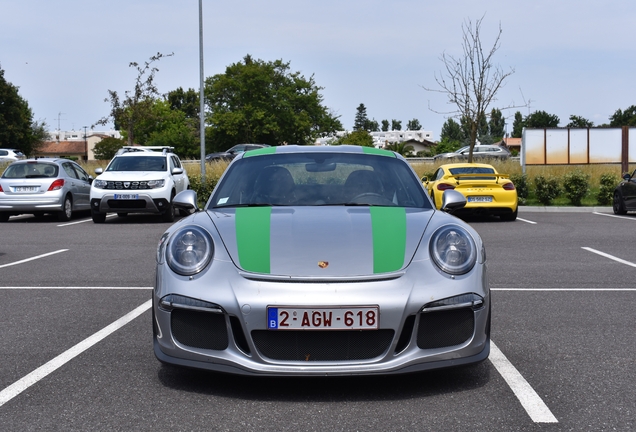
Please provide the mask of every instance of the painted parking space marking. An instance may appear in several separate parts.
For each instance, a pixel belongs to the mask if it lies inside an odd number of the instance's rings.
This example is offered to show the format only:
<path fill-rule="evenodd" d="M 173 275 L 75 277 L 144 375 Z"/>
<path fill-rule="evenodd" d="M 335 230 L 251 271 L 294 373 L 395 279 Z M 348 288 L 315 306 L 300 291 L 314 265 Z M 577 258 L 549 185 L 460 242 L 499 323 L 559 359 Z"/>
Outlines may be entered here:
<path fill-rule="evenodd" d="M 154 287 L 79 287 L 67 287 L 45 286 L 12 286 L 4 287 L 0 286 L 0 290 L 150 290 Z"/>
<path fill-rule="evenodd" d="M 85 219 L 73 222 L 66 223 L 56 225 L 59 227 L 64 227 L 79 224 L 81 223 L 92 222 L 92 218 L 90 219 Z M 117 216 L 116 214 L 108 214 L 107 213 L 106 218 L 111 218 Z"/>
<path fill-rule="evenodd" d="M 558 423 L 557 419 L 551 412 L 547 406 L 536 392 L 491 340 L 491 349 L 489 359 L 499 373 L 504 379 L 524 408 L 534 423 Z"/>
<path fill-rule="evenodd" d="M 0 268 L 3 268 L 20 264 L 39 259 L 53 255 L 64 252 L 68 251 L 70 249 L 62 249 L 60 250 L 59 250 L 40 255 L 11 263 L 0 265 Z"/>
<path fill-rule="evenodd" d="M 149 310 L 152 304 L 152 300 L 148 300 L 138 307 L 101 330 L 92 335 L 51 360 L 9 386 L 0 392 L 0 407 L 18 395 L 79 355 L 111 334 L 124 326 L 148 310 Z"/>
<path fill-rule="evenodd" d="M 619 215 L 604 213 L 597 212 L 593 212 L 593 214 L 601 216 L 611 217 L 616 218 L 629 220 L 636 221 L 636 218 L 627 216 L 623 216 Z"/>
<path fill-rule="evenodd" d="M 632 267 L 636 267 L 636 263 L 635 263 L 621 259 L 612 255 L 600 251 L 587 247 L 583 247 L 581 248 L 588 251 L 599 255 L 615 261 Z"/>
<path fill-rule="evenodd" d="M 537 222 L 532 221 L 517 217 L 517 220 L 530 224 L 537 224 Z"/>

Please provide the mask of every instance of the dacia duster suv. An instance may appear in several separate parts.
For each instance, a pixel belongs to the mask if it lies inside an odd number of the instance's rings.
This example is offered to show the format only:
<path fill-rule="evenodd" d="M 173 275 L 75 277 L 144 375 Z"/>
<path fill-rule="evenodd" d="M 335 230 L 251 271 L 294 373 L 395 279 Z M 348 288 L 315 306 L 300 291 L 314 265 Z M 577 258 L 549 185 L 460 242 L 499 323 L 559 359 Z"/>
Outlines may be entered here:
<path fill-rule="evenodd" d="M 143 213 L 160 214 L 165 222 L 174 222 L 174 209 L 172 203 L 174 197 L 177 193 L 190 188 L 189 180 L 178 156 L 174 154 L 172 147 L 148 147 L 124 147 L 110 162 L 104 171 L 100 168 L 94 170 L 98 175 L 91 185 L 90 198 L 91 213 L 94 223 L 104 223 L 107 213 L 117 213 L 119 217 L 124 217 L 131 213 Z"/>

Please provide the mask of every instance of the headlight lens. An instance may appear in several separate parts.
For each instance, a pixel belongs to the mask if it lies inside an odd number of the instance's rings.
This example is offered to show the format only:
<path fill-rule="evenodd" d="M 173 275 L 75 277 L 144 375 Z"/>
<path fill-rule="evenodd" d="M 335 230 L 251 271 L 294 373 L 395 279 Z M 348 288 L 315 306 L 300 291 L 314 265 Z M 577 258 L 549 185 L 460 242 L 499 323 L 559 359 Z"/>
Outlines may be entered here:
<path fill-rule="evenodd" d="M 92 185 L 97 188 L 103 189 L 107 187 L 107 181 L 103 180 L 97 180 L 97 179 L 92 182 Z"/>
<path fill-rule="evenodd" d="M 449 274 L 456 275 L 464 274 L 471 270 L 476 262 L 477 254 L 475 242 L 470 234 L 463 228 L 457 225 L 450 225 L 439 228 L 433 235 L 429 246 L 431 255 L 436 265 L 443 271 Z"/>
<path fill-rule="evenodd" d="M 209 233 L 200 227 L 196 226 L 187 226 L 180 229 L 173 235 L 169 241 L 166 252 L 166 257 L 169 267 L 175 272 L 181 275 L 189 276 L 200 272 L 208 265 L 214 254 L 214 247 L 212 239 Z"/>
<path fill-rule="evenodd" d="M 165 180 L 161 179 L 163 180 L 151 180 L 147 182 L 147 186 L 152 189 L 153 188 L 160 188 L 164 186 Z"/>

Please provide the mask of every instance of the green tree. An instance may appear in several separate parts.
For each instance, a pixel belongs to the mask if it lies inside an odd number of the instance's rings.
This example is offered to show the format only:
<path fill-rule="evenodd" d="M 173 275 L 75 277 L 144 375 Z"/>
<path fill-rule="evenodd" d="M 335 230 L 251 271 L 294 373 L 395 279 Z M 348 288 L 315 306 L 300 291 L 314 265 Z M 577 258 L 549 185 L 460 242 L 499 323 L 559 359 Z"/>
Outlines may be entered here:
<path fill-rule="evenodd" d="M 543 128 L 558 127 L 560 121 L 558 116 L 548 113 L 544 111 L 535 111 L 527 116 L 524 120 L 525 127 L 530 128 Z"/>
<path fill-rule="evenodd" d="M 18 88 L 5 80 L 4 74 L 4 70 L 0 67 L 0 147 L 20 149 L 25 155 L 31 155 L 46 138 L 47 135 L 45 122 L 34 121 L 32 111 L 25 100 L 19 95 Z"/>
<path fill-rule="evenodd" d="M 498 108 L 494 108 L 491 110 L 490 117 L 488 124 L 489 134 L 493 137 L 495 141 L 499 141 L 504 137 L 505 133 L 505 127 L 506 123 L 502 113 Z"/>
<path fill-rule="evenodd" d="M 363 130 L 358 130 L 350 133 L 346 133 L 341 137 L 330 142 L 331 145 L 357 145 L 367 147 L 374 147 L 373 143 L 373 139 L 371 135 L 367 131 Z"/>
<path fill-rule="evenodd" d="M 365 130 L 369 131 L 370 132 L 378 132 L 380 131 L 380 127 L 378 122 L 374 119 L 372 120 L 368 120 L 365 125 Z"/>
<path fill-rule="evenodd" d="M 609 118 L 610 122 L 609 127 L 636 126 L 636 106 L 632 105 L 623 111 L 619 109 Z"/>
<path fill-rule="evenodd" d="M 422 128 L 422 126 L 418 119 L 414 118 L 414 119 L 408 121 L 407 124 L 407 130 L 414 131 L 423 129 Z"/>
<path fill-rule="evenodd" d="M 95 145 L 94 150 L 94 155 L 97 160 L 108 160 L 112 159 L 120 148 L 126 144 L 125 140 L 112 137 L 106 137 Z"/>
<path fill-rule="evenodd" d="M 396 131 L 401 131 L 402 126 L 402 122 L 395 119 L 394 118 L 391 122 L 391 130 Z"/>
<path fill-rule="evenodd" d="M 594 126 L 593 122 L 590 121 L 582 117 L 573 115 L 570 115 L 569 120 L 571 121 L 565 126 L 568 128 L 590 128 Z"/>
<path fill-rule="evenodd" d="M 323 88 L 316 85 L 313 76 L 306 78 L 298 72 L 290 72 L 290 63 L 279 60 L 268 62 L 254 59 L 248 54 L 242 61 L 226 67 L 225 73 L 215 75 L 206 79 L 205 88 L 206 105 L 210 112 L 206 138 L 207 151 L 224 150 L 238 143 L 260 143 L 277 145 L 285 143 L 304 144 L 313 144 L 317 138 L 329 136 L 342 129 L 342 125 L 338 118 L 322 105 L 323 97 L 320 92 Z"/>
<path fill-rule="evenodd" d="M 367 127 L 369 120 L 367 116 L 366 109 L 365 105 L 361 103 L 357 108 L 354 123 L 353 130 L 356 131 L 363 130 L 367 130 Z"/>
<path fill-rule="evenodd" d="M 390 124 L 388 120 L 385 119 L 381 121 L 381 129 L 384 133 L 385 132 L 389 131 Z"/>
<path fill-rule="evenodd" d="M 473 160 L 473 149 L 478 137 L 482 123 L 486 118 L 487 109 L 508 76 L 515 72 L 512 68 L 509 72 L 504 72 L 501 68 L 493 64 L 493 58 L 500 46 L 501 26 L 491 50 L 483 50 L 481 38 L 481 28 L 483 17 L 473 24 L 469 19 L 462 25 L 463 39 L 463 56 L 455 57 L 444 53 L 441 58 L 445 68 L 445 72 L 435 78 L 439 88 L 438 92 L 445 93 L 450 104 L 455 106 L 456 110 L 450 113 L 457 117 L 462 118 L 468 131 L 467 135 L 470 148 L 468 160 L 470 164 Z"/>
<path fill-rule="evenodd" d="M 396 152 L 401 155 L 406 157 L 411 156 L 414 151 L 414 147 L 406 142 L 397 142 L 395 143 L 390 143 L 385 146 L 385 149 Z"/>
<path fill-rule="evenodd" d="M 455 142 L 462 143 L 466 138 L 463 131 L 462 127 L 452 118 L 448 118 L 442 127 L 440 138 L 441 142 L 445 140 L 451 142 Z"/>
<path fill-rule="evenodd" d="M 517 111 L 514 116 L 513 126 L 512 137 L 515 138 L 521 138 L 524 126 L 524 120 L 522 115 L 521 112 Z"/>
<path fill-rule="evenodd" d="M 136 124 L 143 121 L 152 121 L 153 105 L 155 101 L 160 95 L 154 82 L 155 74 L 160 70 L 152 65 L 164 57 L 172 56 L 173 54 L 165 55 L 161 53 L 157 53 L 142 65 L 135 62 L 130 62 L 129 67 L 134 67 L 137 71 L 137 75 L 133 91 L 125 91 L 123 101 L 117 92 L 112 90 L 108 90 L 109 96 L 105 101 L 110 103 L 111 107 L 110 114 L 98 120 L 95 124 L 105 125 L 111 121 L 115 124 L 115 129 L 120 129 L 126 138 L 129 146 L 134 144 L 136 138 L 134 132 Z"/>

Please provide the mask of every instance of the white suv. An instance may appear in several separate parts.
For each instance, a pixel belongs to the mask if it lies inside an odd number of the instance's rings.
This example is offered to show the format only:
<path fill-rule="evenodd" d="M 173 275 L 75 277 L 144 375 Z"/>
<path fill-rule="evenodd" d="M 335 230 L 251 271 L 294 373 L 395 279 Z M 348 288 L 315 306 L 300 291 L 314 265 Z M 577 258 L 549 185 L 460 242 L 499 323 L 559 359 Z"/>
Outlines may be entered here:
<path fill-rule="evenodd" d="M 174 209 L 172 203 L 174 196 L 178 193 L 189 188 L 190 184 L 186 173 L 179 159 L 173 152 L 173 147 L 158 147 L 146 146 L 140 152 L 137 147 L 124 147 L 121 152 L 112 159 L 104 171 L 100 167 L 94 171 L 99 175 L 91 184 L 90 201 L 92 218 L 95 223 L 104 223 L 107 213 L 117 213 L 119 217 L 124 217 L 131 213 L 144 213 L 161 214 L 165 222 L 174 222 Z"/>
<path fill-rule="evenodd" d="M 10 149 L 0 148 L 0 163 L 7 162 L 13 162 L 17 160 L 21 160 L 25 158 L 24 154 L 19 150 L 15 149 Z"/>

